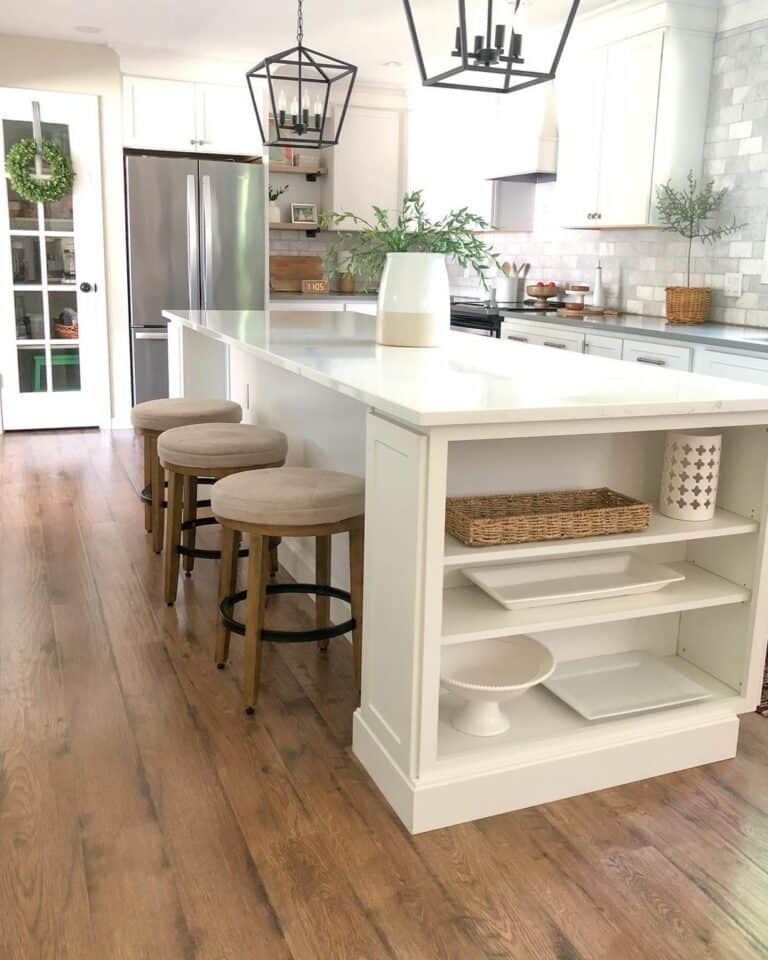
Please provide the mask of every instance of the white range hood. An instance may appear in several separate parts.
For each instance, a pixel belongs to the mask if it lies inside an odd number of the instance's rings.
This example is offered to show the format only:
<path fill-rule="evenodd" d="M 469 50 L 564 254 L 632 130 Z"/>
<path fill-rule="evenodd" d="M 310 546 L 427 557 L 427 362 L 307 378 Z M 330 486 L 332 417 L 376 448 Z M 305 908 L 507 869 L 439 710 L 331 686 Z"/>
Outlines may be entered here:
<path fill-rule="evenodd" d="M 494 144 L 493 155 L 488 158 L 487 179 L 515 179 L 532 182 L 544 179 L 551 179 L 557 170 L 557 119 L 554 83 L 550 82 L 498 97 L 497 128 Z"/>

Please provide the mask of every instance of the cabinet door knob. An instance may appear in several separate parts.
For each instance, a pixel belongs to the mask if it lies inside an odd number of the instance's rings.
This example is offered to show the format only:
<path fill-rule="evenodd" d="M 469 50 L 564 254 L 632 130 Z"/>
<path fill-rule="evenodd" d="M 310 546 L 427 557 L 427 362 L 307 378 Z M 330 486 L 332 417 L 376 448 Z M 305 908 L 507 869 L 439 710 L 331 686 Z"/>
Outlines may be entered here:
<path fill-rule="evenodd" d="M 80 292 L 86 293 L 91 292 L 92 289 L 95 290 L 95 285 L 92 286 L 89 282 L 82 282 L 79 286 Z"/>

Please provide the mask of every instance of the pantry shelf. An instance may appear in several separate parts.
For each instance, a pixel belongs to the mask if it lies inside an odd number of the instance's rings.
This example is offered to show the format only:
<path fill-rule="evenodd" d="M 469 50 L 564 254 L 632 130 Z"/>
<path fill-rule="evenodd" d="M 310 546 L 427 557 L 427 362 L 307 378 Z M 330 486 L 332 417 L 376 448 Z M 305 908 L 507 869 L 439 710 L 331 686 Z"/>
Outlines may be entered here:
<path fill-rule="evenodd" d="M 747 602 L 750 598 L 750 591 L 691 563 L 682 562 L 668 565 L 684 575 L 686 579 L 654 593 L 618 597 L 517 610 L 506 610 L 475 586 L 449 588 L 444 591 L 442 644 L 459 643 L 487 638 L 508 636 L 654 616 L 689 610 Z"/>
<path fill-rule="evenodd" d="M 481 563 L 514 562 L 520 560 L 545 559 L 574 554 L 633 548 L 649 545 L 755 533 L 759 526 L 758 522 L 721 509 L 717 510 L 712 520 L 693 523 L 665 517 L 654 509 L 649 527 L 641 532 L 605 536 L 482 547 L 468 547 L 447 533 L 445 540 L 444 565 L 447 569 Z"/>

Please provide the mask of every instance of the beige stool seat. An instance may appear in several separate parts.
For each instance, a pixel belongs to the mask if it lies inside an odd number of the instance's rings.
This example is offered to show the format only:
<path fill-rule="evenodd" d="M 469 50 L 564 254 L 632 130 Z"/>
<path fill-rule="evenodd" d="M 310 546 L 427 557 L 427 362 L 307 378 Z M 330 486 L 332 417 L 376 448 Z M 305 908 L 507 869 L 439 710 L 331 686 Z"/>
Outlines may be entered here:
<path fill-rule="evenodd" d="M 300 467 L 241 472 L 218 481 L 212 488 L 211 503 L 213 514 L 222 527 L 219 609 L 215 657 L 219 669 L 223 669 L 229 656 L 231 631 L 244 634 L 244 690 L 247 713 L 254 713 L 258 695 L 262 642 L 318 642 L 320 650 L 325 650 L 330 639 L 352 632 L 355 677 L 359 691 L 361 682 L 364 507 L 364 480 L 344 473 Z M 290 538 L 311 537 L 316 541 L 316 582 L 312 584 L 268 584 L 270 537 Z M 316 595 L 315 630 L 275 630 L 264 627 L 267 596 L 282 593 L 307 593 Z M 350 588 L 347 592 L 331 585 L 331 547 L 333 534 L 349 535 Z M 249 537 L 247 591 L 236 591 L 238 548 L 243 534 Z M 352 618 L 332 625 L 330 615 L 330 598 L 350 603 Z M 232 611 L 236 603 L 246 602 L 245 622 L 236 620 Z"/>
<path fill-rule="evenodd" d="M 168 477 L 168 510 L 165 545 L 165 599 L 169 605 L 174 603 L 177 595 L 180 557 L 184 556 L 184 572 L 191 576 L 195 558 L 214 559 L 221 555 L 217 551 L 196 548 L 196 528 L 216 522 L 214 518 L 197 518 L 197 488 L 198 482 L 227 479 L 242 471 L 253 472 L 282 466 L 287 452 L 287 438 L 282 432 L 261 426 L 239 423 L 199 423 L 165 430 L 157 439 L 158 458 Z M 273 566 L 277 566 L 276 545 L 278 541 L 274 540 L 271 547 Z"/>
<path fill-rule="evenodd" d="M 348 474 L 302 467 L 284 467 L 236 474 L 216 483 L 212 489 L 211 504 L 214 515 L 249 524 L 276 526 L 308 526 L 337 523 L 364 514 L 364 480 Z"/>
<path fill-rule="evenodd" d="M 147 401 L 137 404 L 132 410 L 131 417 L 133 426 L 138 433 L 143 434 L 144 452 L 144 487 L 142 494 L 145 504 L 145 530 L 152 535 L 153 550 L 157 553 L 161 553 L 164 537 L 164 499 L 165 477 L 158 455 L 157 444 L 158 438 L 164 431 L 182 426 L 206 422 L 219 422 L 238 423 L 242 418 L 242 407 L 235 402 L 213 398 L 192 399 L 184 398 L 168 398 Z"/>
<path fill-rule="evenodd" d="M 255 425 L 226 423 L 201 423 L 169 429 L 162 433 L 158 440 L 158 455 L 163 466 L 175 465 L 197 469 L 201 471 L 270 465 L 283 462 L 287 451 L 287 438 L 280 431 Z"/>
<path fill-rule="evenodd" d="M 242 420 L 242 408 L 237 402 L 212 398 L 195 399 L 187 398 L 171 398 L 146 401 L 133 406 L 131 417 L 134 429 L 160 432 L 176 427 L 207 422 L 238 423 Z"/>

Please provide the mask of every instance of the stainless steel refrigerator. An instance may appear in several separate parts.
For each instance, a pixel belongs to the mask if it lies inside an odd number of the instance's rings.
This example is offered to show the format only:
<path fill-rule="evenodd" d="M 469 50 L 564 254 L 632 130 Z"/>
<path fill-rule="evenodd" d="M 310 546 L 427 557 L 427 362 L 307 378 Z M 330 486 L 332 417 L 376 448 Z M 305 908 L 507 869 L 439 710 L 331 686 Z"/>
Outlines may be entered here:
<path fill-rule="evenodd" d="M 164 309 L 263 309 L 265 301 L 265 189 L 264 168 L 259 164 L 168 156 L 132 155 L 126 156 L 126 176 L 133 403 L 168 396 L 167 325 L 161 314 Z"/>

